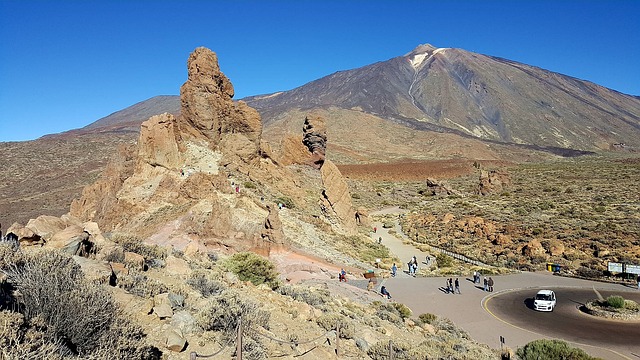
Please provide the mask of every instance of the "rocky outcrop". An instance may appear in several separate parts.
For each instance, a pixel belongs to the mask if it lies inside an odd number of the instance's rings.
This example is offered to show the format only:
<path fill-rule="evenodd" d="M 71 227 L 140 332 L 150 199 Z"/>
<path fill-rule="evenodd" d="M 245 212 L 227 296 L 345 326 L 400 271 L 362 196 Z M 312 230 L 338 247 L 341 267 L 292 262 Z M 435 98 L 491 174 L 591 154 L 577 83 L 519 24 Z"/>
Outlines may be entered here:
<path fill-rule="evenodd" d="M 511 184 L 510 176 L 509 173 L 503 170 L 496 170 L 486 171 L 482 170 L 480 175 L 479 184 L 476 192 L 481 195 L 488 195 L 494 193 L 500 192 Z"/>
<path fill-rule="evenodd" d="M 285 239 L 282 224 L 279 216 L 277 206 L 271 204 L 266 206 L 269 213 L 267 217 L 264 222 L 261 237 L 265 241 L 275 244 L 285 244 Z"/>
<path fill-rule="evenodd" d="M 323 211 L 327 214 L 330 219 L 337 219 L 340 226 L 349 233 L 354 233 L 356 229 L 355 211 L 351 201 L 351 196 L 347 184 L 339 170 L 335 164 L 327 159 L 321 169 L 321 174 L 323 189 L 322 193 L 323 197 Z"/>
<path fill-rule="evenodd" d="M 303 143 L 311 153 L 310 163 L 317 168 L 321 168 L 325 160 L 327 141 L 326 126 L 325 121 L 322 117 L 313 115 L 306 116 L 303 128 Z"/>
<path fill-rule="evenodd" d="M 429 194 L 433 196 L 445 196 L 453 194 L 453 191 L 449 187 L 447 183 L 443 181 L 438 181 L 432 178 L 427 178 L 427 186 Z"/>
<path fill-rule="evenodd" d="M 178 146 L 178 139 L 176 118 L 172 114 L 164 113 L 164 114 L 153 116 L 146 121 L 142 123 L 140 133 L 138 144 L 138 161 L 154 166 L 161 166 L 168 169 L 177 169 L 182 165 L 183 161 L 181 158 Z"/>
<path fill-rule="evenodd" d="M 188 80 L 181 86 L 181 107 L 180 130 L 196 138 L 203 138 L 207 140 L 212 148 L 219 150 L 224 154 L 226 159 L 223 165 L 240 165 L 233 161 L 239 159 L 246 163 L 250 163 L 258 158 L 260 151 L 260 141 L 262 130 L 262 124 L 258 112 L 243 102 L 234 103 L 232 99 L 234 95 L 234 90 L 230 81 L 220 70 L 216 54 L 204 47 L 199 47 L 191 54 L 188 60 Z"/>

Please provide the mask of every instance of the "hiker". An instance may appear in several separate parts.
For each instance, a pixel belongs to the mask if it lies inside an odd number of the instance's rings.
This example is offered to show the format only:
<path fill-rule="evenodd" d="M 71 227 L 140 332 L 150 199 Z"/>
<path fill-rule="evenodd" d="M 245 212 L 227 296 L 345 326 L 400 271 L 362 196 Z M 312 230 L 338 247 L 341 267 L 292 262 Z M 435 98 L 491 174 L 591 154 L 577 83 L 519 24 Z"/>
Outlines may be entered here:
<path fill-rule="evenodd" d="M 377 231 L 377 227 L 374 227 L 373 229 L 375 234 Z"/>
<path fill-rule="evenodd" d="M 339 274 L 339 280 L 340 282 L 344 282 L 348 281 L 346 279 L 346 271 L 343 269 L 342 268 Z"/>
<path fill-rule="evenodd" d="M 384 285 L 383 287 L 382 285 L 380 292 L 382 295 L 387 297 L 387 299 L 391 299 L 391 295 L 390 294 Z"/>
<path fill-rule="evenodd" d="M 367 289 L 368 291 L 372 291 L 374 289 L 375 285 L 374 280 L 373 282 L 373 278 L 370 278 L 368 283 L 367 285 Z"/>
<path fill-rule="evenodd" d="M 488 291 L 488 282 L 486 277 L 484 277 L 483 284 L 484 284 L 483 291 Z"/>
<path fill-rule="evenodd" d="M 640 275 L 638 275 L 637 280 L 638 290 L 640 290 Z"/>
<path fill-rule="evenodd" d="M 394 277 L 396 276 L 397 271 L 397 267 L 395 263 L 393 263 L 391 270 L 391 276 Z"/>
<path fill-rule="evenodd" d="M 456 290 L 458 294 L 461 294 L 460 289 L 459 279 L 457 277 L 455 280 L 455 292 Z"/>
<path fill-rule="evenodd" d="M 378 240 L 378 244 L 381 244 L 382 242 L 382 237 L 379 237 Z"/>
<path fill-rule="evenodd" d="M 488 285 L 488 290 L 489 292 L 493 292 L 494 280 L 490 277 L 489 276 Z"/>
<path fill-rule="evenodd" d="M 453 282 L 452 278 L 449 278 L 448 281 L 448 289 L 449 293 L 454 294 L 454 291 Z"/>

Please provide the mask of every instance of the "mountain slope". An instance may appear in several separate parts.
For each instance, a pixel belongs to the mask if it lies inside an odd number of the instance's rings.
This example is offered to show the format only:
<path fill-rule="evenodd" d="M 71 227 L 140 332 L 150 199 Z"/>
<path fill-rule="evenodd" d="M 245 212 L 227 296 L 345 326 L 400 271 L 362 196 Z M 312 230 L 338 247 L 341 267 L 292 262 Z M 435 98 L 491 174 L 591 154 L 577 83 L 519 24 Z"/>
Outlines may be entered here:
<path fill-rule="evenodd" d="M 637 97 L 626 95 L 591 83 L 524 64 L 456 49 L 437 49 L 429 45 L 422 45 L 406 55 L 356 69 L 338 72 L 289 91 L 246 98 L 247 103 L 260 111 L 266 124 L 286 117 L 286 113 L 293 109 L 306 110 L 331 106 L 364 112 L 407 125 L 417 129 L 456 133 L 481 139 L 509 143 L 588 150 L 608 150 L 613 143 L 624 143 L 636 147 L 640 146 L 640 102 Z"/>
<path fill-rule="evenodd" d="M 111 128 L 135 126 L 137 132 L 140 124 L 153 115 L 161 114 L 166 112 L 175 115 L 179 114 L 180 110 L 180 97 L 176 95 L 160 95 L 140 102 L 102 118 L 82 128 L 84 130 L 92 130 L 100 128 Z"/>

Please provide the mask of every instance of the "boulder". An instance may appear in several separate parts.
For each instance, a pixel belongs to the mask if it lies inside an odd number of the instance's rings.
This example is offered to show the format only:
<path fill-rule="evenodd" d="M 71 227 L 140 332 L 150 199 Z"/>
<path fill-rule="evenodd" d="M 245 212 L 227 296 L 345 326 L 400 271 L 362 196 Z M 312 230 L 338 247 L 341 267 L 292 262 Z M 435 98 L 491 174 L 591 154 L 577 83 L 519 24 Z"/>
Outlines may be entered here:
<path fill-rule="evenodd" d="M 44 245 L 44 239 L 43 239 L 31 229 L 17 223 L 13 223 L 7 230 L 6 235 L 13 234 L 16 236 L 21 246 L 40 245 Z"/>
<path fill-rule="evenodd" d="M 170 255 L 165 260 L 165 270 L 168 274 L 182 276 L 186 276 L 191 275 L 192 271 L 188 263 L 183 259 Z"/>
<path fill-rule="evenodd" d="M 530 241 L 522 248 L 522 253 L 523 255 L 528 257 L 545 256 L 546 252 L 546 251 L 539 240 L 538 239 L 534 239 Z"/>
<path fill-rule="evenodd" d="M 494 170 L 488 171 L 482 170 L 480 175 L 479 184 L 476 190 L 476 193 L 482 195 L 487 195 L 499 192 L 511 184 L 510 176 L 508 172 L 504 170 Z"/>
<path fill-rule="evenodd" d="M 432 178 L 428 178 L 426 182 L 428 190 L 430 195 L 435 196 L 445 196 L 453 194 L 453 192 L 446 183 L 445 181 L 439 181 Z"/>
<path fill-rule="evenodd" d="M 58 249 L 70 255 L 78 255 L 83 256 L 88 255 L 91 251 L 92 245 L 89 241 L 90 233 L 85 232 L 82 227 L 76 225 L 72 225 L 59 232 L 52 236 L 50 240 L 46 242 L 46 246 Z"/>
<path fill-rule="evenodd" d="M 142 271 L 146 270 L 145 269 L 145 259 L 143 256 L 136 253 L 125 251 L 124 254 L 124 263 L 133 268 Z"/>
<path fill-rule="evenodd" d="M 26 226 L 26 227 L 32 230 L 36 234 L 46 241 L 49 241 L 53 235 L 61 231 L 67 227 L 67 223 L 63 220 L 54 216 L 42 215 L 34 219 L 30 219 Z"/>
<path fill-rule="evenodd" d="M 92 282 L 103 284 L 108 284 L 115 285 L 115 276 L 112 269 L 110 264 L 105 261 L 100 261 L 94 260 L 79 256 L 72 256 L 73 260 L 80 266 L 85 278 Z"/>
<path fill-rule="evenodd" d="M 173 309 L 170 302 L 169 297 L 169 293 L 163 293 L 154 296 L 154 300 L 153 313 L 161 319 L 167 318 L 171 318 L 173 315 Z"/>
<path fill-rule="evenodd" d="M 174 352 L 182 352 L 186 345 L 186 341 L 182 335 L 180 334 L 178 330 L 172 328 L 165 331 L 165 344 L 168 349 Z"/>

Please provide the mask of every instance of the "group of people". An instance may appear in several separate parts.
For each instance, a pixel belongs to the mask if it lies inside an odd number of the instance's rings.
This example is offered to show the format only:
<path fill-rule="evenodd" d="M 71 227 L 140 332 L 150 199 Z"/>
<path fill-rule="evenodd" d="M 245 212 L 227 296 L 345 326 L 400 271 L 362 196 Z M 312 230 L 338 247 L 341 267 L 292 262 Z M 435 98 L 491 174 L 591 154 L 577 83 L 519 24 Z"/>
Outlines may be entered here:
<path fill-rule="evenodd" d="M 446 279 L 446 289 L 447 293 L 455 294 L 456 292 L 461 295 L 459 279 L 457 277 L 454 282 L 453 280 L 453 278 Z"/>
<path fill-rule="evenodd" d="M 494 290 L 494 281 L 490 276 L 487 280 L 486 276 L 483 281 L 483 289 L 484 291 L 493 292 Z"/>
<path fill-rule="evenodd" d="M 418 268 L 418 264 L 416 256 L 413 256 L 409 262 L 408 264 L 409 270 L 409 275 L 411 275 L 415 276 Z"/>

